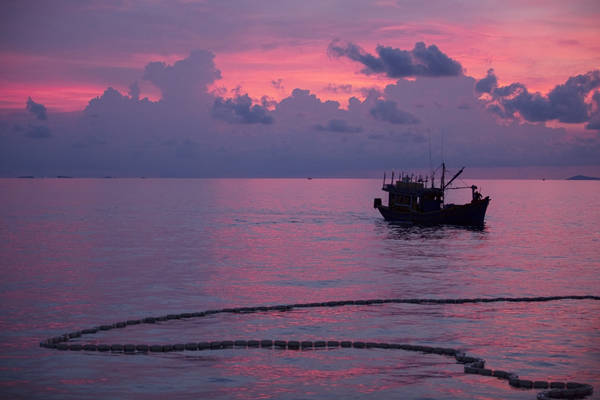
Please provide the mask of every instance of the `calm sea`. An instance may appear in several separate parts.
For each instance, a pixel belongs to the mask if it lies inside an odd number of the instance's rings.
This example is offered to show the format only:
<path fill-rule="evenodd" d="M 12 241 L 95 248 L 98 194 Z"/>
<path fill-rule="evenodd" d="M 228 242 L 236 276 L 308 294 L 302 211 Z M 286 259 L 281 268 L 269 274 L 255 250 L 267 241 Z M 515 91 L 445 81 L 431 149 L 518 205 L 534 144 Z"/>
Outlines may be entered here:
<path fill-rule="evenodd" d="M 229 307 L 377 298 L 440 298 L 577 295 L 600 295 L 600 182 L 473 180 L 491 200 L 484 229 L 402 227 L 385 222 L 372 207 L 373 197 L 382 197 L 380 180 L 226 179 L 207 180 L 131 179 L 0 179 L 0 393 L 2 398 L 77 399 L 115 398 L 138 399 L 321 399 L 328 398 L 361 399 L 401 398 L 430 399 L 534 399 L 537 391 L 513 389 L 503 380 L 463 373 L 463 367 L 447 357 L 381 349 L 350 349 L 295 351 L 245 349 L 137 355 L 58 351 L 39 348 L 38 341 L 67 332 L 134 318 Z M 117 329 L 80 338 L 80 343 L 179 343 L 233 339 L 342 340 L 384 341 L 458 348 L 486 359 L 490 368 L 512 371 L 527 379 L 590 382 L 600 393 L 600 302 L 566 300 L 544 303 L 498 303 L 439 305 L 380 305 L 303 309 L 277 313 L 227 314 Z M 454 201 L 471 194 L 456 192 Z"/>

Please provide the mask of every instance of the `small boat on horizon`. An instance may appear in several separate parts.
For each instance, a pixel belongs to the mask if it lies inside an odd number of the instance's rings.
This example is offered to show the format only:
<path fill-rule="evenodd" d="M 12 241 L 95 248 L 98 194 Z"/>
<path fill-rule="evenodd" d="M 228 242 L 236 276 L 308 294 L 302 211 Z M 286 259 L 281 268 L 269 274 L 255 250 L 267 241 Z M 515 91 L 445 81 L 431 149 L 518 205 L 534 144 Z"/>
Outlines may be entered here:
<path fill-rule="evenodd" d="M 444 224 L 468 226 L 483 226 L 486 211 L 490 201 L 489 195 L 483 198 L 477 186 L 449 187 L 463 171 L 464 167 L 455 174 L 449 181 L 445 184 L 446 163 L 442 163 L 442 176 L 440 180 L 440 187 L 435 187 L 435 175 L 431 175 L 431 186 L 427 188 L 428 178 L 418 177 L 401 174 L 398 180 L 394 182 L 394 176 L 393 172 L 390 183 L 386 183 L 385 173 L 382 190 L 388 193 L 388 206 L 383 205 L 381 198 L 374 198 L 374 208 L 378 209 L 385 220 L 389 221 L 428 225 L 440 225 Z M 451 189 L 472 189 L 472 201 L 463 205 L 451 204 L 444 204 L 445 191 Z"/>

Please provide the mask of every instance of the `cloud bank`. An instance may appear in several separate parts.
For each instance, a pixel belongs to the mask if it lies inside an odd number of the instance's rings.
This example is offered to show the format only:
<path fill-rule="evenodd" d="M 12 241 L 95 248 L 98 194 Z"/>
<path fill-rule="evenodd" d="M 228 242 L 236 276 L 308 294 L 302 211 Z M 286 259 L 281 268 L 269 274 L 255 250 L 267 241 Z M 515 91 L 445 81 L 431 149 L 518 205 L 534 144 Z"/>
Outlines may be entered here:
<path fill-rule="evenodd" d="M 349 97 L 347 108 L 335 101 L 325 100 L 305 89 L 295 88 L 283 100 L 254 99 L 238 90 L 228 93 L 209 89 L 221 76 L 212 52 L 201 50 L 171 64 L 160 61 L 148 63 L 131 83 L 127 94 L 109 87 L 79 112 L 55 113 L 48 119 L 45 107 L 29 98 L 22 112 L 3 117 L 0 121 L 0 176 L 30 175 L 200 177 L 235 176 L 348 176 L 386 169 L 424 167 L 428 165 L 431 141 L 434 161 L 441 159 L 439 142 L 444 141 L 444 157 L 448 163 L 473 166 L 503 166 L 597 164 L 600 145 L 599 135 L 578 136 L 569 134 L 565 129 L 545 126 L 545 120 L 584 125 L 591 134 L 600 128 L 599 71 L 594 71 L 571 77 L 545 95 L 530 92 L 520 82 L 500 87 L 493 69 L 480 81 L 464 75 L 459 63 L 446 56 L 436 47 L 417 43 L 412 51 L 405 51 L 379 45 L 376 56 L 370 55 L 355 45 L 333 42 L 327 51 L 361 62 L 368 74 L 402 75 L 413 79 L 399 79 L 380 92 L 376 90 L 365 91 L 362 98 Z M 155 102 L 145 97 L 139 82 L 154 85 L 162 94 Z M 348 83 L 331 83 L 332 90 L 352 91 Z"/>

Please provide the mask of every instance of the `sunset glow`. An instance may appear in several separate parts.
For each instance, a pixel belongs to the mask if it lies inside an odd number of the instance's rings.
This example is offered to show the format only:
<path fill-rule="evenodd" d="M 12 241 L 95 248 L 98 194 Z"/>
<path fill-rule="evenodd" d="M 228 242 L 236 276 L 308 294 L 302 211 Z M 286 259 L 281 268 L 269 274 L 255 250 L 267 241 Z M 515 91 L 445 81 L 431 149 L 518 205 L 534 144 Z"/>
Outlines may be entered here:
<path fill-rule="evenodd" d="M 422 167 L 429 151 L 427 143 L 446 141 L 450 153 L 479 167 L 597 165 L 600 148 L 600 60 L 599 27 L 600 7 L 596 1 L 527 3 L 515 1 L 478 3 L 431 1 L 426 9 L 410 2 L 352 0 L 343 2 L 261 3 L 239 1 L 234 8 L 219 1 L 137 2 L 57 2 L 33 6 L 26 2 L 3 4 L 0 50 L 0 114 L 4 120 L 0 140 L 8 153 L 0 173 L 11 175 L 48 165 L 61 170 L 66 159 L 81 157 L 70 153 L 73 148 L 88 149 L 87 159 L 95 159 L 105 173 L 153 175 L 209 176 L 227 174 L 224 169 L 243 170 L 254 177 L 274 170 L 266 165 L 286 160 L 285 175 L 366 173 L 401 160 L 407 165 Z M 114 171 L 113 154 L 141 152 L 146 156 L 124 156 L 152 163 Z M 46 161 L 22 164 L 25 158 L 15 155 L 32 145 Z M 87 166 L 77 164 L 78 173 L 88 175 Z M 164 160 L 164 169 L 149 161 L 154 159 Z M 165 147 L 164 142 L 182 147 Z"/>

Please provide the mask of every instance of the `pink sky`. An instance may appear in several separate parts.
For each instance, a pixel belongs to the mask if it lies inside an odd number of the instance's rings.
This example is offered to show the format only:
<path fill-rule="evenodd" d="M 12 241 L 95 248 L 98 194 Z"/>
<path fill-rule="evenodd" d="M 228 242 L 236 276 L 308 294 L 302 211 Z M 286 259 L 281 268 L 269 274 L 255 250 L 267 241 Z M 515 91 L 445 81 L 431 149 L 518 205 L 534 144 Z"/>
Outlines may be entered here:
<path fill-rule="evenodd" d="M 379 44 L 404 49 L 419 41 L 435 44 L 447 54 L 461 63 L 470 77 L 482 78 L 489 68 L 494 68 L 501 84 L 521 82 L 532 91 L 546 92 L 569 77 L 600 67 L 600 7 L 598 1 L 490 2 L 434 1 L 423 7 L 420 2 L 400 1 L 377 1 L 303 2 L 280 4 L 276 2 L 238 2 L 235 7 L 212 1 L 150 2 L 124 1 L 72 3 L 59 1 L 50 6 L 26 1 L 3 6 L 0 78 L 0 108 L 22 109 L 25 101 L 30 96 L 50 109 L 68 111 L 79 110 L 108 86 L 126 91 L 135 70 L 142 70 L 148 62 L 160 60 L 168 63 L 182 58 L 195 48 L 211 49 L 216 55 L 216 65 L 224 77 L 213 85 L 230 90 L 239 87 L 256 99 L 266 95 L 280 101 L 296 87 L 307 89 L 325 99 L 334 99 L 344 104 L 350 95 L 360 95 L 363 88 L 376 87 L 382 88 L 394 79 L 361 75 L 355 62 L 330 59 L 326 53 L 327 44 L 334 38 L 354 42 L 370 52 Z M 331 85 L 352 85 L 352 91 L 336 93 L 326 88 Z M 141 93 L 154 98 L 160 94 L 148 84 Z M 281 79 L 281 88 L 274 87 L 271 82 Z"/>
<path fill-rule="evenodd" d="M 424 3 L 414 0 L 307 0 L 295 2 L 240 0 L 232 2 L 217 0 L 111 0 L 38 2 L 26 0 L 0 3 L 0 167 L 0 176 L 30 175 L 137 176 L 371 176 L 372 171 L 402 167 L 426 168 L 431 146 L 435 159 L 441 159 L 441 142 L 445 143 L 444 159 L 476 168 L 500 167 L 519 175 L 523 167 L 557 167 L 556 177 L 565 166 L 577 166 L 572 171 L 596 171 L 600 161 L 600 7 L 598 0 L 570 1 L 494 1 L 434 0 Z"/>

